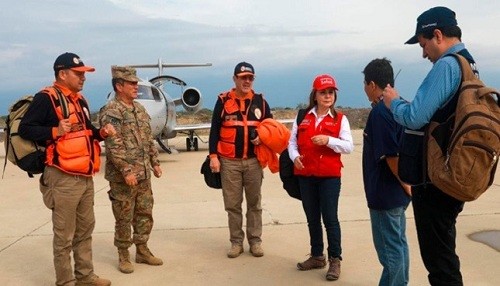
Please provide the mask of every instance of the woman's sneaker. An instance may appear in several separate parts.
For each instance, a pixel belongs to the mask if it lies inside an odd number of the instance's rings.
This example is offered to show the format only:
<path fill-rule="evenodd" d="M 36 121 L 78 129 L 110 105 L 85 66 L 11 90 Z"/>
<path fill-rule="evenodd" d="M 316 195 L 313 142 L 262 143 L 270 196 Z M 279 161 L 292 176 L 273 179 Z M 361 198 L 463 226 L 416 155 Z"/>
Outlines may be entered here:
<path fill-rule="evenodd" d="M 326 266 L 326 259 L 324 255 L 320 256 L 312 256 L 303 262 L 299 263 L 297 263 L 297 268 L 302 271 L 314 269 L 318 269 L 323 268 Z"/>

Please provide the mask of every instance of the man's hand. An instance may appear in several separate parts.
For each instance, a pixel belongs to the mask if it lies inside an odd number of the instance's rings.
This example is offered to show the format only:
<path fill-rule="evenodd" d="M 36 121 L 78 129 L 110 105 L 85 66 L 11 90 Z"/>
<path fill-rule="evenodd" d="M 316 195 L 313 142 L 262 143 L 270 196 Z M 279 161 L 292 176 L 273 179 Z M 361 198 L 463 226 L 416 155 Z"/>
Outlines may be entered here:
<path fill-rule="evenodd" d="M 103 137 L 114 136 L 116 133 L 116 131 L 113 125 L 109 123 L 108 123 L 100 129 L 102 130 L 101 136 L 102 135 Z"/>
<path fill-rule="evenodd" d="M 130 186 L 136 186 L 138 183 L 137 179 L 135 175 L 136 174 L 130 173 L 129 174 L 125 176 L 125 183 Z"/>
<path fill-rule="evenodd" d="M 58 136 L 62 136 L 71 130 L 71 124 L 69 120 L 70 119 L 63 119 L 59 121 L 58 130 Z"/>
<path fill-rule="evenodd" d="M 213 173 L 219 173 L 220 171 L 220 162 L 218 158 L 219 157 L 211 157 L 210 160 L 210 168 Z"/>
<path fill-rule="evenodd" d="M 401 184 L 406 194 L 411 197 L 412 196 L 412 192 L 411 185 L 406 184 L 406 183 L 401 182 Z"/>
<path fill-rule="evenodd" d="M 388 84 L 384 89 L 383 92 L 383 100 L 385 105 L 389 110 L 391 105 L 392 100 L 400 98 L 397 91 Z"/>
<path fill-rule="evenodd" d="M 160 165 L 157 165 L 153 167 L 153 173 L 155 177 L 160 178 L 162 174 L 162 171 Z"/>
<path fill-rule="evenodd" d="M 252 140 L 249 141 L 255 145 L 260 145 L 261 143 L 259 136 L 257 136 Z"/>

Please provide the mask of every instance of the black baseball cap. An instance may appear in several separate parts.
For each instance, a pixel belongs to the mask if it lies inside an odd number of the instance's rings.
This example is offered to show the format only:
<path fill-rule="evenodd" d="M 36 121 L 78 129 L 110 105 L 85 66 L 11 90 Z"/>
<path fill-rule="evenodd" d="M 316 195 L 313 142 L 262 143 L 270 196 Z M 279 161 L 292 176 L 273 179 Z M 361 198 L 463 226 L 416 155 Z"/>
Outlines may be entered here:
<path fill-rule="evenodd" d="M 246 62 L 241 62 L 237 64 L 234 70 L 234 74 L 235 76 L 246 75 L 254 75 L 255 73 L 254 69 L 252 65 Z"/>
<path fill-rule="evenodd" d="M 417 19 L 417 23 L 415 35 L 405 42 L 405 44 L 414 44 L 418 43 L 418 36 L 423 33 L 427 31 L 432 30 L 439 28 L 451 26 L 457 26 L 456 16 L 455 12 L 446 7 L 439 6 L 430 9 L 422 13 Z"/>
<path fill-rule="evenodd" d="M 94 72 L 96 68 L 88 66 L 85 66 L 83 62 L 77 54 L 67 52 L 62 54 L 57 57 L 54 63 L 54 70 L 56 73 L 61 70 L 67 69 L 71 69 L 77 71 L 90 72 Z"/>

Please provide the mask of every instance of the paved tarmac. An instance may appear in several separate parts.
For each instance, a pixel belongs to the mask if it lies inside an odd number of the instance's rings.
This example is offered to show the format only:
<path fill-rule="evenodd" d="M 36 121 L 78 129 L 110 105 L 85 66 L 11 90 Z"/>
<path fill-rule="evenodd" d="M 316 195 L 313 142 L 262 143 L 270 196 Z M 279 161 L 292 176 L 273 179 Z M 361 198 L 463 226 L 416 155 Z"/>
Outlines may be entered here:
<path fill-rule="evenodd" d="M 344 164 L 339 212 L 341 223 L 343 255 L 341 278 L 335 282 L 327 282 L 324 277 L 326 269 L 313 270 L 303 272 L 296 269 L 297 262 L 307 259 L 309 251 L 309 240 L 305 216 L 299 201 L 289 197 L 282 188 L 278 174 L 271 174 L 266 168 L 263 186 L 263 237 L 264 258 L 255 258 L 249 253 L 247 243 L 243 255 L 234 259 L 226 258 L 226 252 L 230 244 L 228 239 L 227 218 L 220 191 L 206 187 L 199 169 L 207 153 L 206 144 L 200 144 L 200 151 L 185 152 L 184 137 L 168 141 L 181 151 L 177 154 L 160 153 L 164 176 L 159 179 L 153 178 L 153 190 L 155 198 L 154 215 L 155 222 L 149 245 L 154 254 L 164 260 L 163 266 L 150 266 L 135 263 L 135 273 L 123 274 L 117 270 L 117 251 L 113 244 L 114 220 L 107 195 L 108 185 L 101 172 L 95 176 L 95 203 L 96 225 L 93 237 L 94 263 L 96 274 L 112 280 L 112 285 L 339 285 L 377 285 L 381 270 L 373 245 L 368 211 L 363 190 L 361 162 L 362 144 L 362 131 L 355 130 L 355 151 L 351 154 L 342 156 Z M 32 179 L 12 164 L 8 164 L 3 178 L 0 182 L 0 285 L 54 285 L 55 277 L 52 261 L 52 232 L 51 213 L 43 204 L 38 187 L 38 178 Z M 472 203 L 467 203 L 457 222 L 457 250 L 460 257 L 465 285 L 499 285 L 497 275 L 500 269 L 500 176 L 497 171 L 496 181 L 487 193 Z M 407 212 L 407 233 L 411 252 L 410 285 L 428 285 L 427 274 L 420 258 L 411 206 Z M 0 147 L 0 161 L 4 160 L 4 150 Z M 487 244 L 475 240 L 485 240 Z"/>

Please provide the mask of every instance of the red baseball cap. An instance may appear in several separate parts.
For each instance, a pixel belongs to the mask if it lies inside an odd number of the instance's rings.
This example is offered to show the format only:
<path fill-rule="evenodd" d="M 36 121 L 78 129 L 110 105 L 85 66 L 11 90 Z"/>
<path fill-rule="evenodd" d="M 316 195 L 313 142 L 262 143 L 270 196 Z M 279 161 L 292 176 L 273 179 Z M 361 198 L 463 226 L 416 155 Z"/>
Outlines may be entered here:
<path fill-rule="evenodd" d="M 313 89 L 318 90 L 323 90 L 327 88 L 333 88 L 336 90 L 338 90 L 337 85 L 335 79 L 331 76 L 327 74 L 321 74 L 323 75 L 318 75 L 315 79 L 313 83 Z"/>

